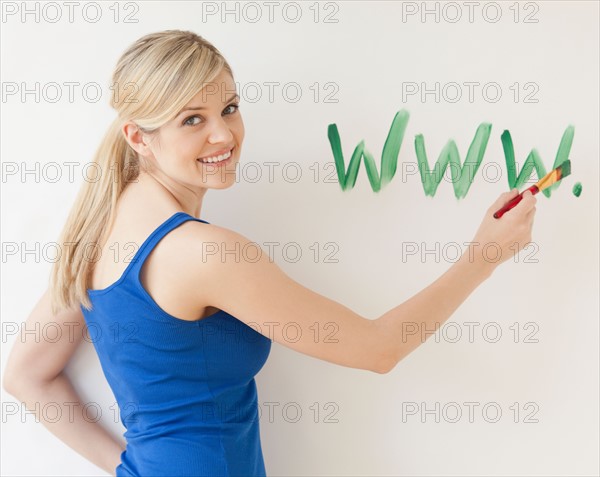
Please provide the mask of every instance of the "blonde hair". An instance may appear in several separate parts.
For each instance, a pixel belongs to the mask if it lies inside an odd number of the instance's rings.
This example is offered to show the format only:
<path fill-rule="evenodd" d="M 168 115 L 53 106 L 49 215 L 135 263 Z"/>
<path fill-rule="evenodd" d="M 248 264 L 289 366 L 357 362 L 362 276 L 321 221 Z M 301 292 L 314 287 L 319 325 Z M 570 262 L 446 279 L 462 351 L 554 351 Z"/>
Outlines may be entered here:
<path fill-rule="evenodd" d="M 209 82 L 213 81 L 220 73 L 223 68 L 233 77 L 232 69 L 218 50 L 209 42 L 191 31 L 167 30 L 146 35 L 139 39 L 122 54 L 112 75 L 111 107 L 117 111 L 118 116 L 109 127 L 95 153 L 93 163 L 101 176 L 95 182 L 86 180 L 81 187 L 60 236 L 61 251 L 60 258 L 53 265 L 50 278 L 52 311 L 55 315 L 61 308 L 70 308 L 82 304 L 87 310 L 91 310 L 91 303 L 87 294 L 88 282 L 98 255 L 99 241 L 109 230 L 114 220 L 117 201 L 128 182 L 136 179 L 139 174 L 139 157 L 126 140 L 122 127 L 126 121 L 132 121 L 146 134 L 152 133 L 174 117 Z"/>

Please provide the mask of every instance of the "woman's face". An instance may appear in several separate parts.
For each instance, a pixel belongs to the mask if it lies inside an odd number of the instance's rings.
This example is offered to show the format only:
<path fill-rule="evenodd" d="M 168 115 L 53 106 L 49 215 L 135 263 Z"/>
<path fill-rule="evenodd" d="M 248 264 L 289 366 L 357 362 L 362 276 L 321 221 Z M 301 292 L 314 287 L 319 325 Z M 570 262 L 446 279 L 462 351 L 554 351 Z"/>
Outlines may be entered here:
<path fill-rule="evenodd" d="M 224 70 L 189 102 L 174 119 L 163 125 L 154 136 L 149 138 L 148 147 L 152 152 L 150 162 L 160 171 L 160 175 L 185 186 L 221 189 L 231 186 L 235 180 L 236 165 L 239 161 L 245 131 L 241 114 L 238 109 L 239 98 L 236 92 L 236 86 L 230 75 Z M 199 158 L 217 158 L 230 154 L 224 161 L 204 162 Z"/>

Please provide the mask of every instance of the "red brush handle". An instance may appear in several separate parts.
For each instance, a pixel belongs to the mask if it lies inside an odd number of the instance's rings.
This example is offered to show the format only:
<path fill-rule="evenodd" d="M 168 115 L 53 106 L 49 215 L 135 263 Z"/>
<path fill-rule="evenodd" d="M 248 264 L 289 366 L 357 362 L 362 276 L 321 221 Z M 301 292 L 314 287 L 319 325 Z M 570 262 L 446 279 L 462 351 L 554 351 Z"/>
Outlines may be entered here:
<path fill-rule="evenodd" d="M 494 218 L 498 219 L 502 217 L 502 215 L 513 208 L 522 200 L 524 192 L 529 191 L 534 195 L 539 192 L 538 186 L 533 185 L 519 194 L 504 205 L 504 206 L 494 213 Z"/>

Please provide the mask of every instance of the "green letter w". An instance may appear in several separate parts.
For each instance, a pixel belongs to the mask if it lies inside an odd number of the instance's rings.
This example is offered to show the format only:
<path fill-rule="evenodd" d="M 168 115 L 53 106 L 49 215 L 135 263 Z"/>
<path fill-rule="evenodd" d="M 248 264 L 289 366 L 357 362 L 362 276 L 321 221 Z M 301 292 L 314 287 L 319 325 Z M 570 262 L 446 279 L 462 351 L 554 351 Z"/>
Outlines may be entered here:
<path fill-rule="evenodd" d="M 362 157 L 364 157 L 368 178 L 374 192 L 379 192 L 381 188 L 389 183 L 394 176 L 396 171 L 399 151 L 410 114 L 405 109 L 396 113 L 383 148 L 381 160 L 381 176 L 378 174 L 373 156 L 366 150 L 363 139 L 356 147 L 350 161 L 347 173 L 345 171 L 345 165 L 339 135 L 336 124 L 329 124 L 328 129 L 328 137 L 334 157 L 339 182 L 343 191 L 354 187 Z"/>
<path fill-rule="evenodd" d="M 505 130 L 501 136 L 508 176 L 508 184 L 509 188 L 520 188 L 529 178 L 534 167 L 539 180 L 545 176 L 547 172 L 539 154 L 536 149 L 532 149 L 525 161 L 522 171 L 517 177 L 514 151 L 512 139 L 508 130 Z M 558 149 L 552 169 L 556 168 L 568 159 L 574 135 L 574 127 L 570 124 L 564 132 Z M 559 187 L 561 180 L 541 191 L 548 199 L 551 195 L 551 191 Z"/>
<path fill-rule="evenodd" d="M 415 147 L 422 183 L 426 196 L 434 196 L 438 186 L 449 163 L 450 165 L 453 185 L 456 198 L 460 199 L 465 197 L 468 191 L 482 160 L 491 131 L 491 123 L 482 123 L 478 128 L 466 155 L 465 164 L 461 166 L 457 146 L 453 140 L 449 140 L 441 152 L 434 168 L 434 172 L 430 171 L 424 144 L 423 134 L 415 136 Z"/>

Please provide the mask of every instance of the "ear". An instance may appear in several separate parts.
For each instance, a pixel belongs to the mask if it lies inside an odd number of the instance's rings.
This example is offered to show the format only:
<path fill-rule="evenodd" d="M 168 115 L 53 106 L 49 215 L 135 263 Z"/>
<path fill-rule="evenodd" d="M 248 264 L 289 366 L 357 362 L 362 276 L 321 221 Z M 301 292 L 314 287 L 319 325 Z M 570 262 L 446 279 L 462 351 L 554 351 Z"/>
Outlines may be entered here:
<path fill-rule="evenodd" d="M 145 139 L 148 138 L 144 134 L 134 122 L 128 121 L 122 127 L 122 131 L 126 140 L 133 149 L 141 156 L 146 156 L 153 155 Z"/>

